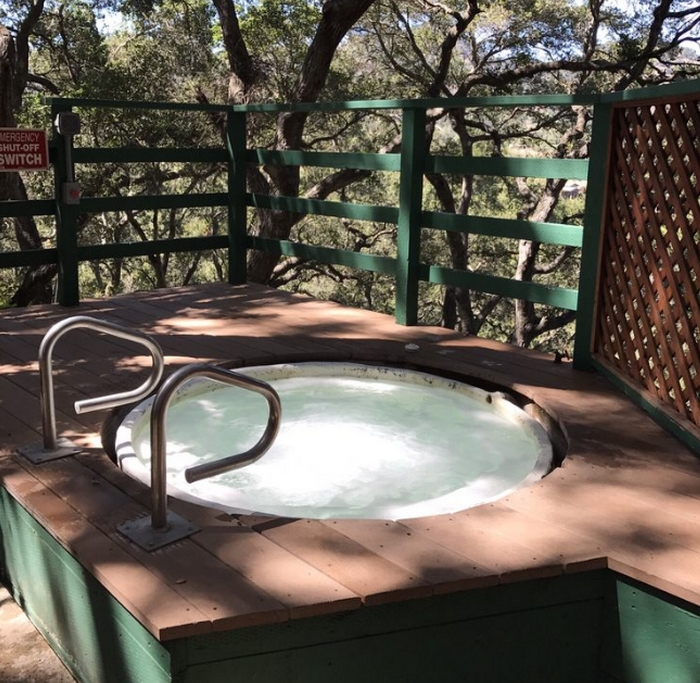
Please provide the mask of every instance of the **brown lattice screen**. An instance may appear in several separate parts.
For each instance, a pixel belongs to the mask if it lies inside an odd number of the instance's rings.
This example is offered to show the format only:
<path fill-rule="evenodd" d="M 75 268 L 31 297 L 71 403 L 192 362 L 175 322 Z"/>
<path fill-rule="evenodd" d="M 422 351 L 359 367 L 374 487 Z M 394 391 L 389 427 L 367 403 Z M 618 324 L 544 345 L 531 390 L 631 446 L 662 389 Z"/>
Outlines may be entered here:
<path fill-rule="evenodd" d="M 659 102 L 616 108 L 613 115 L 609 180 L 603 231 L 602 262 L 594 347 L 594 353 L 628 382 L 646 391 L 700 427 L 700 245 L 700 151 L 700 101 L 699 97 L 676 102 Z"/>

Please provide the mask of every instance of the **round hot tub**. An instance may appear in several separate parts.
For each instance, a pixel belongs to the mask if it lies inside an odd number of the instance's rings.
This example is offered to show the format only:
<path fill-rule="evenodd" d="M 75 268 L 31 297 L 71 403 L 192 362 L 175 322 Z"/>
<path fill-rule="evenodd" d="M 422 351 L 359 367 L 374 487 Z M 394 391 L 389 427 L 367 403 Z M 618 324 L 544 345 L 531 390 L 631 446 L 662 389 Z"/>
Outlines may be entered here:
<path fill-rule="evenodd" d="M 491 393 L 461 382 L 411 370 L 349 363 L 299 363 L 242 368 L 235 371 L 268 382 L 281 398 L 282 418 L 278 435 L 270 450 L 256 463 L 195 483 L 186 483 L 184 469 L 249 449 L 258 439 L 267 423 L 267 404 L 260 395 L 207 380 L 192 380 L 175 393 L 166 418 L 168 494 L 233 513 L 254 513 L 288 517 L 395 519 L 450 513 L 487 502 L 542 478 L 552 467 L 553 451 L 544 428 L 500 392 Z M 133 408 L 116 431 L 116 453 L 118 464 L 135 478 L 150 484 L 150 410 L 153 398 Z"/>

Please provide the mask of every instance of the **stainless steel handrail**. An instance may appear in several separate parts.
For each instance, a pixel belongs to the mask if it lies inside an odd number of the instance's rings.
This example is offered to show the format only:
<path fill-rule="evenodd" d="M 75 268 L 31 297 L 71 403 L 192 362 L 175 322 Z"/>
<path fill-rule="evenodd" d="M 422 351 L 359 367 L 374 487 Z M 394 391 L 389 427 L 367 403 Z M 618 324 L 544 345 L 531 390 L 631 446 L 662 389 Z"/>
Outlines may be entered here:
<path fill-rule="evenodd" d="M 264 433 L 253 447 L 242 453 L 225 457 L 215 461 L 191 467 L 185 470 L 185 478 L 189 483 L 245 466 L 259 459 L 271 446 L 278 432 L 281 415 L 281 403 L 277 393 L 268 383 L 223 368 L 206 364 L 193 364 L 179 369 L 163 382 L 155 397 L 151 410 L 151 480 L 152 502 L 151 527 L 153 531 L 165 530 L 168 526 L 166 468 L 166 455 L 165 418 L 171 400 L 177 389 L 189 380 L 198 377 L 205 377 L 214 381 L 249 390 L 262 395 L 267 401 L 269 410 L 267 423 Z"/>
<path fill-rule="evenodd" d="M 84 328 L 100 332 L 131 341 L 145 347 L 149 351 L 153 361 L 152 370 L 148 379 L 138 387 L 133 390 L 75 402 L 74 406 L 77 414 L 96 410 L 111 408 L 143 399 L 156 389 L 163 374 L 164 362 L 162 350 L 155 340 L 143 333 L 131 330 L 111 322 L 99 320 L 88 316 L 72 316 L 52 326 L 43 338 L 39 350 L 40 400 L 42 415 L 43 445 L 44 451 L 53 451 L 58 449 L 58 443 L 56 425 L 52 362 L 52 356 L 55 345 L 64 334 L 73 329 Z"/>

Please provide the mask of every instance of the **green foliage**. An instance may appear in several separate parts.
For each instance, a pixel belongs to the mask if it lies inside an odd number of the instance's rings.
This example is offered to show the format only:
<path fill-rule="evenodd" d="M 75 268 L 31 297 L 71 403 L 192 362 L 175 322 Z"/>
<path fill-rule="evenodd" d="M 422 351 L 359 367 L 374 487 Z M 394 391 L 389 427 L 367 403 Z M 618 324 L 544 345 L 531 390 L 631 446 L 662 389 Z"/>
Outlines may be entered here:
<path fill-rule="evenodd" d="M 46 14 L 42 23 L 42 30 L 55 38 L 46 44 L 46 48 L 34 54 L 33 69 L 51 73 L 50 79 L 59 87 L 70 91 L 71 95 L 78 97 L 103 97 L 109 95 L 109 86 L 118 76 L 109 63 L 108 50 L 97 28 L 95 12 L 89 2 L 74 1 L 62 6 L 58 12 Z"/>
<path fill-rule="evenodd" d="M 673 0 L 657 36 L 653 28 L 657 2 L 636 0 L 632 11 L 603 3 L 562 0 L 483 0 L 473 18 L 464 0 L 448 6 L 423 0 L 376 0 L 340 43 L 318 96 L 328 100 L 426 97 L 506 94 L 591 92 L 667 80 L 677 74 L 698 73 L 697 56 L 681 52 L 697 34 L 687 0 Z M 49 90 L 76 97 L 162 101 L 226 100 L 233 56 L 225 53 L 224 33 L 211 0 L 48 0 L 31 42 L 31 71 L 39 77 L 28 84 L 19 118 L 22 125 L 47 126 L 48 109 L 41 99 Z M 581 158 L 586 155 L 591 115 L 576 108 L 448 108 L 432 110 L 427 136 L 432 154 L 471 157 Z M 243 42 L 252 62 L 254 82 L 247 97 L 280 101 L 292 98 L 308 67 L 309 46 L 324 43 L 317 30 L 324 11 L 334 6 L 333 0 L 243 0 L 234 3 Z M 555 181 L 465 174 L 426 178 L 423 208 L 472 216 L 570 223 L 580 221 L 583 198 L 563 200 Z M 540 244 L 528 258 L 517 240 L 479 235 L 447 236 L 444 231 L 425 229 L 421 238 L 423 262 L 504 277 L 519 277 L 566 287 L 576 287 L 579 254 Z M 82 109 L 83 131 L 76 144 L 91 147 L 220 147 L 220 122 L 214 117 L 152 110 Z M 114 163 L 80 167 L 78 176 L 86 196 L 128 196 L 226 191 L 225 170 L 215 164 Z M 84 264 L 81 271 L 82 293 L 99 295 L 225 276 L 226 261 L 220 253 L 115 260 Z M 124 242 L 221 233 L 226 223 L 225 210 L 134 211 L 81 217 L 80 244 Z M 399 111 L 343 112 L 297 117 L 303 149 L 350 152 L 397 151 L 401 125 Z M 384 276 L 286 259 L 270 275 L 276 285 L 390 313 L 393 307 L 393 281 Z M 273 195 L 294 192 L 324 199 L 392 206 L 398 203 L 398 179 L 393 173 L 358 174 L 327 193 L 323 189 L 334 169 L 303 168 L 298 177 L 286 169 L 264 167 L 250 179 Z M 439 325 L 452 305 L 458 310 L 452 323 L 464 331 L 519 341 L 514 316 L 516 304 L 478 292 L 459 293 L 423 283 L 420 289 L 422 321 Z M 395 226 L 323 217 L 294 218 L 274 234 L 313 244 L 384 256 L 395 256 Z M 289 118 L 261 114 L 249 117 L 249 145 L 285 149 Z M 559 325 L 526 342 L 561 349 L 570 344 L 571 328 Z M 51 179 L 46 173 L 25 177 L 32 197 L 51 197 Z M 27 11 L 24 0 L 5 0 L 6 19 L 17 27 Z M 118 29 L 106 32 L 100 22 L 101 12 L 118 12 L 125 20 Z M 0 273 L 0 300 L 7 300 L 20 273 Z M 554 319 L 559 312 L 538 306 L 529 311 L 529 324 Z M 40 219 L 38 227 L 47 246 L 56 241 L 52 221 Z M 0 248 L 12 250 L 14 237 L 10 224 L 0 228 Z M 251 221 L 257 231 L 270 230 L 270 215 L 259 213 Z"/>
<path fill-rule="evenodd" d="M 282 2 L 275 0 L 262 0 L 258 2 L 247 2 L 239 3 L 241 14 L 240 22 L 242 32 L 254 58 L 258 69 L 264 74 L 263 87 L 260 93 L 261 98 L 273 99 L 283 101 L 291 99 L 295 83 L 303 63 L 320 17 L 322 3 L 318 0 L 311 1 L 297 0 Z"/>
<path fill-rule="evenodd" d="M 35 38 L 30 68 L 45 77 L 61 95 L 99 99 L 172 100 L 192 101 L 203 82 L 211 93 L 222 87 L 225 77 L 219 53 L 215 53 L 212 32 L 213 11 L 208 0 L 173 0 L 129 8 L 131 20 L 118 31 L 109 33 L 99 30 L 99 9 L 115 9 L 115 4 L 73 0 L 60 5 L 48 3 Z M 76 139 L 76 145 L 87 147 L 172 147 L 221 146 L 221 138 L 208 117 L 177 114 L 169 112 L 96 108 L 80 110 L 83 131 Z M 78 175 L 84 196 L 109 196 L 226 191 L 220 167 L 197 164 L 131 164 L 117 163 L 79 166 Z M 220 254 L 199 255 L 187 254 L 142 259 L 123 259 L 84 264 L 81 269 L 81 291 L 84 296 L 114 294 L 131 289 L 194 282 L 203 277 L 219 278 L 225 271 Z M 81 217 L 79 243 L 84 245 L 210 234 L 225 217 L 225 209 L 208 209 L 87 215 Z M 19 117 L 22 124 L 46 128 L 49 111 L 38 92 L 28 91 Z M 51 174 L 26 174 L 31 197 L 52 197 Z M 52 221 L 38 220 L 46 246 L 54 244 Z M 0 286 L 11 293 L 17 273 L 3 272 Z M 0 234 L 3 247 L 12 250 L 12 229 L 6 224 Z"/>
<path fill-rule="evenodd" d="M 225 75 L 221 69 L 221 64 L 213 50 L 214 40 L 212 28 L 212 15 L 209 3 L 201 1 L 188 3 L 176 2 L 165 3 L 144 18 L 134 22 L 134 27 L 108 37 L 112 66 L 118 71 L 121 79 L 118 91 L 119 99 L 145 99 L 155 101 L 193 101 L 197 88 L 212 78 L 222 81 Z"/>

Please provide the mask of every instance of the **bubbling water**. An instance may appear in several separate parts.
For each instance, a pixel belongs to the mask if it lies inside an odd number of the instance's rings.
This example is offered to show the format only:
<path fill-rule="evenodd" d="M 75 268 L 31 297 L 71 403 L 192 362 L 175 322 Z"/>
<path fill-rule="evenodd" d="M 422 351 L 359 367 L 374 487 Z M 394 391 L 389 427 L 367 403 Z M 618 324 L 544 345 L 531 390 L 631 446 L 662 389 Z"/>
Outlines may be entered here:
<path fill-rule="evenodd" d="M 321 518 L 339 517 L 392 519 L 450 512 L 484 502 L 518 485 L 542 465 L 542 450 L 548 444 L 536 425 L 512 404 L 495 405 L 489 394 L 462 384 L 417 373 L 406 382 L 406 372 L 383 369 L 338 376 L 261 376 L 258 368 L 249 373 L 270 382 L 281 398 L 282 418 L 279 434 L 269 451 L 255 464 L 188 485 L 183 476 L 185 468 L 247 450 L 259 439 L 268 417 L 264 398 L 243 390 L 211 383 L 201 384 L 172 403 L 166 420 L 168 482 L 188 496 L 236 511 L 254 511 L 283 516 Z M 149 422 L 144 419 L 133 433 L 133 451 L 144 468 L 150 467 Z"/>

